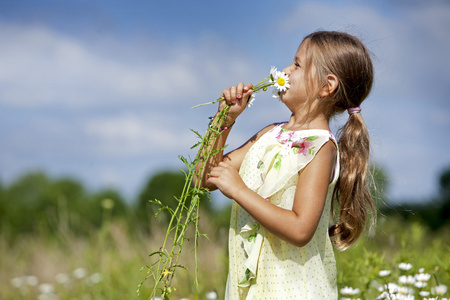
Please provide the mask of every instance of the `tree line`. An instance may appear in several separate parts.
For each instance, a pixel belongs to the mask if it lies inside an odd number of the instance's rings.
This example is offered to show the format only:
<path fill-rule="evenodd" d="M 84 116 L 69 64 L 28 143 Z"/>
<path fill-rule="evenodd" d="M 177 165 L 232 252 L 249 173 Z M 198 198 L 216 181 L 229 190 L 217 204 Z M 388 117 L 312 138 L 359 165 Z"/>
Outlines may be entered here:
<path fill-rule="evenodd" d="M 76 234 L 85 235 L 94 229 L 100 228 L 105 222 L 114 219 L 122 219 L 132 228 L 136 229 L 149 230 L 153 224 L 160 225 L 168 220 L 168 216 L 160 215 L 155 221 L 155 215 L 160 208 L 149 201 L 157 199 L 171 207 L 177 206 L 175 196 L 179 196 L 185 183 L 184 175 L 178 171 L 163 171 L 151 176 L 134 201 L 126 201 L 119 191 L 111 188 L 107 188 L 96 191 L 89 190 L 77 179 L 70 177 L 53 178 L 41 171 L 27 173 L 7 185 L 0 181 L 0 233 L 13 239 L 20 234 L 34 233 L 40 231 L 56 231 L 62 227 L 71 229 Z M 212 202 L 204 198 L 201 206 L 204 213 L 213 214 Z"/>
<path fill-rule="evenodd" d="M 8 185 L 0 183 L 0 231 L 3 236 L 7 235 L 12 239 L 20 234 L 29 233 L 45 230 L 58 230 L 62 226 L 70 229 L 77 234 L 89 234 L 92 229 L 99 228 L 108 220 L 120 218 L 126 221 L 129 226 L 136 229 L 150 230 L 151 226 L 160 225 L 168 221 L 168 216 L 160 215 L 155 221 L 155 215 L 159 208 L 149 200 L 157 199 L 169 206 L 175 207 L 177 203 L 175 196 L 180 196 L 186 179 L 181 171 L 163 171 L 150 176 L 134 201 L 125 201 L 119 191 L 110 188 L 94 191 L 87 190 L 80 181 L 70 177 L 52 178 L 43 172 L 31 172 L 20 177 Z M 424 199 L 423 203 L 415 204 L 385 204 L 386 175 L 382 168 L 372 168 L 373 182 L 371 186 L 372 194 L 376 200 L 380 214 L 387 216 L 399 216 L 406 220 L 415 220 L 421 222 L 434 230 L 450 224 L 450 168 L 442 172 L 438 179 L 439 189 L 438 195 L 432 199 Z M 218 211 L 210 201 L 204 198 L 201 205 L 202 213 L 211 215 L 217 229 L 228 226 L 230 208 L 226 207 Z"/>

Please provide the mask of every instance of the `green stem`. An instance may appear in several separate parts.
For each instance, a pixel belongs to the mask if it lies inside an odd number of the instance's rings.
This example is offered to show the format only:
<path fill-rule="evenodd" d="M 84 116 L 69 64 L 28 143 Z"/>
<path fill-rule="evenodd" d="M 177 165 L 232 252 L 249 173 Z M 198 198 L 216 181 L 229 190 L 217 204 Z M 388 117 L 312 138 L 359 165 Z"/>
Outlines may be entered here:
<path fill-rule="evenodd" d="M 200 197 L 207 190 L 200 188 L 201 180 L 198 180 L 192 188 L 192 181 L 195 174 L 199 178 L 203 178 L 207 161 L 213 156 L 217 154 L 216 150 L 208 150 L 208 147 L 215 144 L 218 137 L 222 132 L 218 129 L 224 124 L 230 105 L 226 105 L 211 121 L 211 126 L 202 138 L 199 149 L 194 160 L 189 163 L 185 162 L 188 167 L 188 171 L 182 193 L 178 200 L 178 204 L 174 212 L 169 208 L 171 217 L 162 246 L 158 252 L 160 258 L 149 269 L 150 274 L 143 281 L 153 275 L 154 283 L 150 298 L 155 298 L 158 290 L 162 289 L 162 298 L 166 298 L 170 294 L 172 281 L 174 277 L 176 269 L 179 267 L 178 262 L 183 249 L 184 241 L 188 239 L 185 236 L 186 232 L 192 223 L 194 227 L 194 240 L 195 276 L 194 281 L 196 288 L 196 297 L 198 297 L 198 258 L 197 254 L 198 246 L 198 240 L 201 235 L 199 229 L 199 215 Z M 270 76 L 265 78 L 252 88 L 253 92 L 257 92 L 262 89 L 265 90 L 274 84 Z M 225 99 L 221 97 L 213 101 L 195 106 L 193 108 L 218 102 Z M 166 250 L 171 236 L 173 242 L 170 251 Z M 191 202 L 188 208 L 186 205 L 186 201 L 190 196 Z M 198 171 L 195 166 L 200 163 Z M 156 273 L 152 270 L 156 266 Z M 168 208 L 162 204 L 164 209 Z M 223 151 L 223 148 L 217 151 Z"/>
<path fill-rule="evenodd" d="M 166 283 L 163 289 L 162 297 L 166 296 L 175 272 L 185 239 L 185 234 L 191 222 L 193 222 L 195 230 L 194 234 L 195 242 L 194 250 L 195 254 L 195 281 L 197 293 L 198 293 L 198 284 L 197 275 L 198 263 L 197 250 L 198 238 L 200 235 L 198 228 L 199 210 L 199 195 L 201 194 L 198 182 L 191 190 L 191 184 L 195 170 L 195 166 L 200 160 L 201 164 L 199 175 L 200 179 L 204 176 L 205 164 L 210 155 L 208 154 L 204 155 L 205 149 L 211 144 L 215 144 L 217 137 L 221 134 L 217 130 L 209 129 L 205 135 L 200 148 L 194 160 L 190 165 L 189 170 L 183 190 L 176 209 L 173 213 L 167 230 L 161 251 L 166 252 L 167 256 L 160 254 L 156 276 L 153 289 L 151 293 L 151 297 L 155 297 L 160 283 L 164 278 L 164 271 L 167 270 L 171 272 L 167 277 Z M 227 105 L 212 121 L 213 127 L 220 128 L 224 121 L 230 106 Z M 167 253 L 166 246 L 172 230 L 175 230 L 172 249 Z M 187 200 L 190 193 L 192 193 L 191 200 L 191 204 L 188 209 L 180 231 L 180 222 L 182 222 Z M 175 227 L 171 226 L 177 218 L 177 223 Z M 192 214 L 197 214 L 194 219 L 191 218 Z M 178 250 L 176 254 L 174 250 Z M 199 159 L 203 156 L 203 159 Z M 175 260 L 175 263 L 171 263 Z"/>

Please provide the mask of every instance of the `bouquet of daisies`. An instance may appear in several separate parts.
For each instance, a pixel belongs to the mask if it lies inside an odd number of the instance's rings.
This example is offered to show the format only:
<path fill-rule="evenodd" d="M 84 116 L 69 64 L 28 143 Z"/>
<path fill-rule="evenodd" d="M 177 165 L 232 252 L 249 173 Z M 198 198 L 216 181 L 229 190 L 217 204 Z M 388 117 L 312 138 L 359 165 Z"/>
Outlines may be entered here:
<path fill-rule="evenodd" d="M 221 128 L 226 118 L 230 105 L 226 105 L 211 121 L 211 126 L 203 136 L 192 130 L 201 140 L 190 149 L 199 147 L 196 157 L 191 161 L 182 156 L 179 156 L 180 160 L 186 165 L 188 171 L 183 171 L 186 179 L 182 193 L 177 199 L 178 203 L 177 207 L 174 209 L 157 200 L 150 201 L 160 207 L 156 217 L 163 211 L 167 211 L 170 215 L 170 219 L 163 244 L 158 250 L 149 255 L 156 260 L 152 264 L 140 270 L 147 269 L 147 276 L 138 286 L 138 293 L 140 292 L 140 288 L 147 279 L 151 279 L 153 283 L 153 287 L 149 299 L 155 299 L 158 297 L 165 299 L 173 292 L 172 281 L 175 275 L 176 270 L 180 268 L 187 269 L 178 262 L 183 249 L 184 242 L 194 239 L 194 253 L 195 267 L 194 282 L 198 293 L 197 270 L 197 264 L 198 260 L 197 253 L 198 239 L 205 235 L 200 233 L 198 228 L 200 199 L 202 196 L 209 199 L 209 192 L 206 188 L 202 188 L 197 184 L 193 186 L 192 181 L 195 174 L 199 178 L 203 177 L 206 162 L 221 150 L 207 150 L 209 145 L 214 144 L 221 131 L 215 128 Z M 272 67 L 270 71 L 270 75 L 262 80 L 252 88 L 253 92 L 247 103 L 247 107 L 252 106 L 254 102 L 256 93 L 261 90 L 266 91 L 268 87 L 274 86 L 274 97 L 279 99 L 281 93 L 290 88 L 288 75 Z M 195 106 L 197 107 L 218 102 L 224 100 L 224 98 L 219 98 L 213 101 Z M 186 234 L 189 228 L 193 228 L 194 234 L 190 239 Z M 200 164 L 200 171 L 196 171 L 196 164 Z"/>

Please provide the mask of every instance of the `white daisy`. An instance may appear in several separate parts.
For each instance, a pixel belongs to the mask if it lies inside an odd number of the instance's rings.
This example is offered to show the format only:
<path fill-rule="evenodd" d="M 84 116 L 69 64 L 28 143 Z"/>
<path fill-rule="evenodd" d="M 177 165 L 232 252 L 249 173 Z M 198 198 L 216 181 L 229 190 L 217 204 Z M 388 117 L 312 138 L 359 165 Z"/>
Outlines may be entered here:
<path fill-rule="evenodd" d="M 53 285 L 49 283 L 44 283 L 38 286 L 39 290 L 42 294 L 49 294 L 53 293 L 54 289 Z"/>
<path fill-rule="evenodd" d="M 22 277 L 14 277 L 10 282 L 12 283 L 10 284 L 16 288 L 20 288 L 25 282 L 24 278 Z"/>
<path fill-rule="evenodd" d="M 247 102 L 247 108 L 250 108 L 252 106 L 255 99 L 255 95 L 253 92 L 250 96 L 250 97 Z"/>
<path fill-rule="evenodd" d="M 428 297 L 430 294 L 430 292 L 426 291 L 421 291 L 420 290 L 419 295 L 423 297 Z"/>
<path fill-rule="evenodd" d="M 69 283 L 70 281 L 70 276 L 68 274 L 64 273 L 58 273 L 55 277 L 55 279 L 58 283 L 63 284 Z"/>
<path fill-rule="evenodd" d="M 442 284 L 441 284 L 437 286 L 433 288 L 432 287 L 432 291 L 433 295 L 437 295 L 441 296 L 445 294 L 447 291 L 447 286 Z"/>
<path fill-rule="evenodd" d="M 431 277 L 431 275 L 427 273 L 419 273 L 421 274 L 416 274 L 415 277 L 417 281 L 425 282 L 428 281 Z"/>
<path fill-rule="evenodd" d="M 276 78 L 274 78 L 274 85 L 280 92 L 284 92 L 290 87 L 288 75 L 283 72 L 278 71 L 276 75 Z"/>
<path fill-rule="evenodd" d="M 26 276 L 25 279 L 27 284 L 31 286 L 37 286 L 38 282 L 38 278 L 35 276 Z"/>
<path fill-rule="evenodd" d="M 270 76 L 272 81 L 275 82 L 276 78 L 277 78 L 277 74 L 278 72 L 276 67 L 272 66 L 270 72 Z"/>
<path fill-rule="evenodd" d="M 413 266 L 409 263 L 405 263 L 403 262 L 398 265 L 399 269 L 406 271 L 409 271 L 412 267 Z"/>
<path fill-rule="evenodd" d="M 206 295 L 205 295 L 207 299 L 217 299 L 218 297 L 217 293 L 215 291 L 211 291 L 211 292 L 206 293 Z"/>
<path fill-rule="evenodd" d="M 342 295 L 355 295 L 359 294 L 360 290 L 358 288 L 354 289 L 351 287 L 345 286 L 347 287 L 342 288 L 340 291 Z"/>
<path fill-rule="evenodd" d="M 78 268 L 73 271 L 73 276 L 77 279 L 81 279 L 85 277 L 86 277 L 87 273 L 87 271 L 83 268 Z"/>
<path fill-rule="evenodd" d="M 400 276 L 398 280 L 400 282 L 398 283 L 410 285 L 414 284 L 415 280 L 414 276 L 408 275 L 409 276 L 403 275 L 401 276 Z"/>
<path fill-rule="evenodd" d="M 276 99 L 281 101 L 280 95 L 280 91 L 277 90 L 279 89 L 274 89 L 272 93 L 272 97 Z"/>

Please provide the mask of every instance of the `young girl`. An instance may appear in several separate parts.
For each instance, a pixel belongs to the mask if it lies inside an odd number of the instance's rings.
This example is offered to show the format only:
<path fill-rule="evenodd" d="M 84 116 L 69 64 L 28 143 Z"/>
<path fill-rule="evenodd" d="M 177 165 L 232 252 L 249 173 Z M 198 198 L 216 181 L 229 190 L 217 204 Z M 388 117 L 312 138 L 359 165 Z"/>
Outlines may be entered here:
<path fill-rule="evenodd" d="M 229 235 L 229 272 L 225 299 L 337 299 L 335 262 L 332 242 L 340 249 L 345 249 L 355 242 L 364 230 L 369 212 L 374 213 L 374 207 L 366 185 L 369 153 L 368 133 L 361 114 L 360 104 L 369 94 L 373 80 L 373 68 L 368 49 L 356 38 L 346 33 L 321 31 L 310 34 L 301 42 L 292 64 L 283 70 L 289 77 L 290 88 L 280 94 L 280 99 L 292 112 L 289 121 L 268 126 L 257 133 L 241 147 L 224 156 L 222 151 L 206 163 L 205 177 L 196 179 L 211 190 L 218 188 L 224 195 L 234 200 Z M 212 148 L 219 149 L 225 145 L 227 137 L 236 119 L 245 108 L 252 91 L 252 84 L 239 84 L 223 91 L 221 96 L 226 100 L 219 105 L 219 110 L 227 104 L 231 106 L 224 126 L 218 129 L 223 131 Z M 337 142 L 330 131 L 329 121 L 333 116 L 347 110 L 349 116 Z M 333 199 L 339 205 L 339 215 L 335 224 L 330 227 Z"/>

